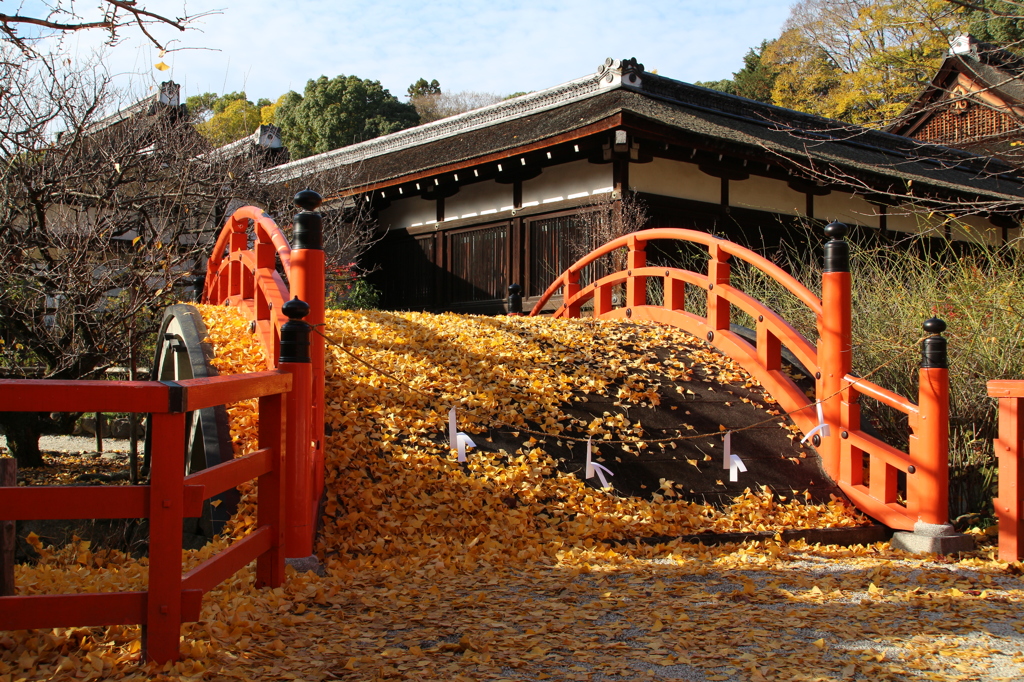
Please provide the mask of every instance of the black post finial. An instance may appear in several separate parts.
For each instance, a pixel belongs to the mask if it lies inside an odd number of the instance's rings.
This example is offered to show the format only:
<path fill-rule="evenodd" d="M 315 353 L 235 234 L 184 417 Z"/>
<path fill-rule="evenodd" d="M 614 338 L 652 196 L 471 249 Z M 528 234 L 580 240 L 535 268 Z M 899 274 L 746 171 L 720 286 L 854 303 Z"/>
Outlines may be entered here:
<path fill-rule="evenodd" d="M 314 211 L 322 204 L 322 196 L 311 190 L 307 189 L 299 192 L 294 196 L 293 203 L 302 210 L 294 217 L 293 241 L 295 249 L 308 249 L 323 250 L 323 231 L 321 215 Z"/>
<path fill-rule="evenodd" d="M 310 305 L 295 297 L 282 305 L 282 312 L 290 319 L 281 326 L 280 339 L 280 352 L 279 363 L 307 363 L 311 362 L 309 350 L 310 344 L 309 338 L 312 327 L 302 320 L 310 311 Z"/>
<path fill-rule="evenodd" d="M 522 287 L 518 283 L 514 283 L 508 286 L 509 293 L 508 300 L 508 315 L 520 315 L 523 313 L 522 300 Z"/>
<path fill-rule="evenodd" d="M 824 228 L 824 232 L 831 239 L 824 245 L 824 255 L 823 272 L 850 272 L 849 257 L 849 244 L 843 239 L 849 230 L 846 224 L 834 220 Z"/>
<path fill-rule="evenodd" d="M 938 318 L 930 318 L 924 322 L 922 326 L 924 331 L 930 335 L 921 341 L 922 356 L 920 365 L 922 369 L 935 368 L 948 368 L 947 339 L 940 335 L 946 330 L 947 326 L 945 322 Z"/>

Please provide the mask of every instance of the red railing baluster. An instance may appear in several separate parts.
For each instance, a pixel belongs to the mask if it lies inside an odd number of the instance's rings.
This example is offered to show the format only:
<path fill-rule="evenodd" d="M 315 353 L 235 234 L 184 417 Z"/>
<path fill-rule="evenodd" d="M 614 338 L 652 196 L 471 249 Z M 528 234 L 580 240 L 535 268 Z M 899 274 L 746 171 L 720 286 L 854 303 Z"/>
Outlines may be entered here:
<path fill-rule="evenodd" d="M 147 656 L 159 661 L 174 660 L 178 655 L 181 620 L 181 556 L 185 459 L 185 420 L 184 405 L 179 405 L 177 413 L 153 414 L 151 424 L 153 428 L 149 512 L 149 561 L 148 596 L 146 622 L 143 627 L 143 647 Z"/>
<path fill-rule="evenodd" d="M 709 329 L 714 331 L 721 330 L 729 330 L 731 322 L 731 304 L 726 297 L 715 291 L 716 287 L 729 284 L 731 276 L 731 266 L 728 260 L 730 256 L 720 243 L 714 243 L 709 249 L 710 259 L 708 266 L 707 317 Z"/>
<path fill-rule="evenodd" d="M 633 236 L 629 241 L 629 249 L 627 259 L 628 278 L 626 284 L 626 298 L 625 305 L 629 308 L 634 308 L 645 305 L 647 301 L 646 294 L 646 276 L 633 275 L 633 271 L 646 267 L 647 262 L 646 253 L 646 242 Z"/>
<path fill-rule="evenodd" d="M 998 555 L 1001 561 L 1015 562 L 1024 557 L 1024 515 L 1021 510 L 1024 497 L 1024 467 L 1021 462 L 1024 457 L 1024 381 L 997 380 L 988 382 L 988 396 L 998 398 L 998 435 L 994 443 L 995 453 L 998 458 L 998 496 L 993 502 L 998 522 Z"/>
<path fill-rule="evenodd" d="M 286 471 L 286 436 L 284 400 L 280 394 L 260 397 L 258 411 L 260 417 L 258 443 L 260 449 L 269 448 L 273 450 L 273 462 L 270 471 L 258 477 L 257 494 L 257 524 L 259 528 L 270 527 L 273 535 L 273 543 L 270 550 L 260 555 L 257 560 L 256 587 L 279 587 L 284 581 L 286 524 L 286 488 L 285 483 Z"/>
<path fill-rule="evenodd" d="M 565 275 L 564 300 L 567 301 L 567 317 L 572 318 L 580 318 L 581 306 L 579 302 L 573 302 L 574 298 L 579 295 L 580 289 L 579 278 L 580 280 L 580 274 L 578 270 L 569 270 Z"/>

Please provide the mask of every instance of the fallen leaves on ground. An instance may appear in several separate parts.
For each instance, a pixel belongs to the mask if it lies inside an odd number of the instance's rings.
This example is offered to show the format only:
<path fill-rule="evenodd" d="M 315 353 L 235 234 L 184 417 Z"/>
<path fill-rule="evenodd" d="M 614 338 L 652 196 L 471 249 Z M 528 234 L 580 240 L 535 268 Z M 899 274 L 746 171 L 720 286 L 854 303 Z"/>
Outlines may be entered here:
<path fill-rule="evenodd" d="M 523 434 L 515 451 L 473 452 L 467 465 L 457 463 L 444 434 L 449 406 L 459 407 L 460 428 L 481 440 L 494 430 L 539 426 L 553 439 L 586 432 L 590 425 L 574 424 L 563 407 L 582 395 L 628 384 L 623 404 L 656 403 L 663 390 L 644 381 L 643 367 L 654 360 L 645 348 L 684 342 L 679 331 L 650 325 L 393 313 L 331 314 L 326 332 L 389 377 L 329 348 L 326 515 L 318 551 L 328 575 L 289 573 L 285 586 L 274 590 L 253 590 L 251 568 L 245 568 L 205 597 L 201 622 L 183 626 L 182 661 L 159 668 L 138 665 L 138 627 L 75 629 L 0 634 L 0 680 L 37 679 L 479 680 L 700 679 L 708 680 L 1011 679 L 1021 675 L 1021 570 L 992 559 L 991 547 L 959 558 L 911 558 L 882 544 L 848 549 L 772 541 L 708 548 L 675 540 L 650 546 L 631 538 L 719 531 L 857 525 L 863 519 L 843 504 L 816 505 L 780 500 L 767 491 L 749 491 L 724 510 L 688 502 L 619 497 L 558 470 L 545 448 L 546 437 Z M 45 564 L 18 567 L 18 589 L 24 593 L 137 589 L 146 583 L 146 561 L 107 553 L 102 568 L 91 560 L 89 547 L 52 550 Z M 205 308 L 204 315 L 224 372 L 259 371 L 263 359 L 244 322 L 229 308 Z M 750 382 L 738 367 L 708 349 L 666 365 L 683 381 Z M 198 551 L 183 552 L 186 568 L 222 549 L 252 526 L 249 495 L 226 536 Z M 233 409 L 233 436 L 240 453 L 254 446 L 254 408 L 244 404 Z M 600 424 L 613 438 L 644 442 L 632 420 Z"/>
<path fill-rule="evenodd" d="M 44 467 L 23 467 L 18 470 L 19 485 L 51 485 L 58 486 L 81 485 L 129 485 L 128 453 L 108 452 L 104 455 L 92 452 L 66 452 L 48 451 L 43 453 Z"/>

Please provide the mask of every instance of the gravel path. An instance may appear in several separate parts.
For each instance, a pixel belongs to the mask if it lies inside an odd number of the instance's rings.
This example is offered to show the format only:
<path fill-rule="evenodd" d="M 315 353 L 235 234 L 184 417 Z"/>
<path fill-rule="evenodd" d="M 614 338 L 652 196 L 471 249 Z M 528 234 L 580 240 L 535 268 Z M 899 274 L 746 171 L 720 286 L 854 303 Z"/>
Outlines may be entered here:
<path fill-rule="evenodd" d="M 40 437 L 39 446 L 43 452 L 71 452 L 75 453 L 90 452 L 96 452 L 96 441 L 95 436 L 45 435 Z M 117 439 L 103 438 L 103 452 L 128 452 L 130 448 L 130 441 L 126 439 Z M 6 436 L 0 435 L 0 447 L 7 448 Z M 142 447 L 141 440 L 139 445 L 140 451 Z"/>

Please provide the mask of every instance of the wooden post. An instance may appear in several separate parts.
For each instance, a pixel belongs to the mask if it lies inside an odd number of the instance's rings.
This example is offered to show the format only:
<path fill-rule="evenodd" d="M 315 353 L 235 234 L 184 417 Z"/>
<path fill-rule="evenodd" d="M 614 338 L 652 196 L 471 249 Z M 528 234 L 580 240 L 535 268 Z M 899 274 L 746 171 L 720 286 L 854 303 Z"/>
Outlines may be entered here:
<path fill-rule="evenodd" d="M 311 366 L 309 387 L 306 393 L 309 413 L 306 423 L 306 443 L 312 443 L 313 453 L 310 464 L 312 475 L 310 495 L 315 509 L 324 490 L 325 468 L 323 449 L 324 437 L 325 347 L 322 327 L 325 321 L 325 255 L 323 250 L 322 217 L 315 211 L 323 201 L 320 195 L 310 190 L 303 190 L 295 195 L 294 204 L 302 210 L 294 216 L 293 244 L 290 273 L 290 293 L 309 306 L 305 321 L 315 331 L 308 337 L 308 355 Z M 295 385 L 291 394 L 299 394 L 300 387 Z M 289 431 L 295 428 L 289 419 Z M 315 533 L 315 518 L 311 532 Z"/>
<path fill-rule="evenodd" d="M 273 540 L 270 550 L 257 557 L 256 587 L 279 587 L 284 579 L 286 537 L 285 532 L 286 519 L 285 514 L 286 499 L 285 494 L 286 464 L 286 430 L 284 422 L 284 399 L 281 394 L 259 398 L 259 448 L 273 448 L 273 463 L 272 470 L 258 478 L 257 495 L 257 527 L 270 526 L 273 531 Z"/>
<path fill-rule="evenodd" d="M 16 522 L 12 520 L 1 520 L 0 525 L 0 596 L 11 596 L 15 594 L 14 573 L 14 564 L 16 541 Z M 0 459 L 0 487 L 15 487 L 17 483 L 17 460 L 8 457 Z"/>
<path fill-rule="evenodd" d="M 103 415 L 99 412 L 95 412 L 95 428 L 96 450 L 99 454 L 103 452 L 103 430 L 102 426 L 103 420 Z"/>
<path fill-rule="evenodd" d="M 1022 492 L 1024 488 L 1024 470 L 1021 459 L 1024 454 L 1024 381 L 1004 381 L 988 382 L 988 396 L 998 398 L 998 436 L 994 444 L 999 463 L 998 476 L 998 496 L 993 502 L 998 521 L 999 534 L 998 553 L 1000 561 L 1017 562 L 1022 556 L 1022 540 L 1024 536 L 1024 516 L 1022 512 Z"/>
<path fill-rule="evenodd" d="M 949 524 L 948 501 L 949 380 L 948 375 L 947 342 L 941 334 L 946 328 L 945 322 L 934 317 L 924 323 L 923 330 L 930 335 L 922 341 L 922 358 L 919 373 L 919 421 L 917 431 L 919 456 L 913 464 L 914 472 L 908 473 L 907 484 L 908 511 L 917 514 L 918 520 L 933 525 Z"/>
<path fill-rule="evenodd" d="M 638 277 L 633 275 L 634 270 L 646 267 L 646 242 L 639 240 L 635 237 L 630 238 L 627 260 L 628 276 L 626 290 L 626 300 L 625 304 L 627 308 L 632 308 L 646 305 L 646 277 Z"/>
<path fill-rule="evenodd" d="M 581 274 L 577 271 L 569 270 L 566 274 L 566 281 L 563 291 L 564 303 L 566 306 L 566 317 L 571 318 L 580 318 L 581 306 L 579 302 L 569 303 L 569 301 L 579 294 L 581 288 L 579 282 Z M 595 303 L 594 317 L 598 316 L 597 308 Z"/>
<path fill-rule="evenodd" d="M 311 327 L 301 319 L 309 313 L 309 306 L 295 297 L 283 305 L 283 311 L 290 319 L 281 328 L 281 353 L 278 364 L 279 370 L 291 373 L 293 377 L 292 389 L 285 398 L 286 428 L 285 497 L 287 501 L 284 515 L 286 520 L 285 556 L 289 558 L 304 558 L 312 555 L 316 528 L 315 514 L 319 501 L 319 492 L 315 489 L 318 479 L 315 468 L 317 459 L 310 438 L 310 420 L 313 416 L 309 398 L 312 386 L 312 365 L 309 353 Z"/>
<path fill-rule="evenodd" d="M 841 432 L 851 427 L 843 422 L 843 398 L 841 393 L 844 377 L 850 373 L 852 363 L 851 322 L 851 281 L 849 261 L 849 245 L 843 240 L 848 228 L 843 223 L 834 222 L 825 227 L 825 232 L 831 239 L 825 246 L 821 296 L 822 318 L 819 331 L 818 354 L 819 373 L 817 384 L 817 398 L 821 403 L 825 422 L 831 425 L 830 434 L 814 444 L 821 454 L 824 469 L 832 478 L 840 479 Z"/>
<path fill-rule="evenodd" d="M 180 404 L 174 413 L 156 413 L 152 414 L 153 448 L 151 463 L 149 513 L 149 573 L 146 615 L 146 621 L 143 625 L 143 649 L 147 659 L 161 663 L 178 659 L 181 621 L 181 565 L 185 451 L 185 414 Z"/>
<path fill-rule="evenodd" d="M 727 254 L 719 243 L 710 246 L 709 251 L 711 258 L 708 265 L 707 317 L 708 327 L 713 330 L 729 330 L 731 322 L 731 304 L 724 298 L 719 296 L 715 291 L 716 286 L 729 284 L 731 276 L 731 266 L 728 260 L 731 256 Z"/>

